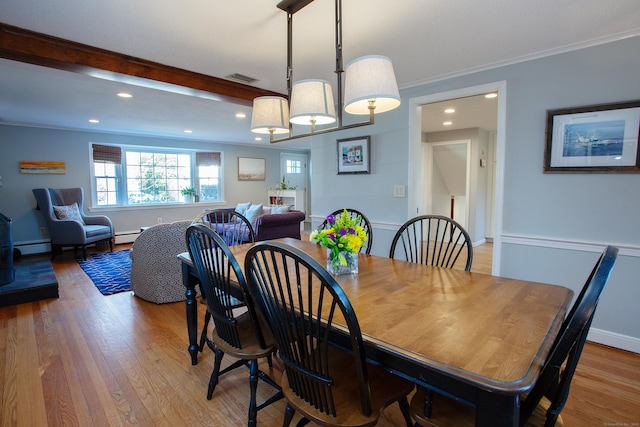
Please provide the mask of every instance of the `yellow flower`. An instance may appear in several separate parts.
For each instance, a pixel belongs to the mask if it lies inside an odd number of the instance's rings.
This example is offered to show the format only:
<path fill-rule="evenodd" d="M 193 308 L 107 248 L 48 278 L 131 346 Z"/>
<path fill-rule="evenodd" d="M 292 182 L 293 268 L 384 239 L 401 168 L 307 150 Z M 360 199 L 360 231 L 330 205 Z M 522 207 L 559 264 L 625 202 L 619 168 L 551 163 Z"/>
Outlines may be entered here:
<path fill-rule="evenodd" d="M 327 216 L 326 220 L 328 228 L 314 230 L 310 236 L 310 240 L 318 243 L 327 248 L 332 248 L 332 254 L 335 250 L 337 257 L 340 250 L 343 251 L 358 253 L 367 237 L 362 227 L 358 225 L 360 218 L 352 219 L 346 209 L 340 214 L 335 216 L 331 215 Z"/>

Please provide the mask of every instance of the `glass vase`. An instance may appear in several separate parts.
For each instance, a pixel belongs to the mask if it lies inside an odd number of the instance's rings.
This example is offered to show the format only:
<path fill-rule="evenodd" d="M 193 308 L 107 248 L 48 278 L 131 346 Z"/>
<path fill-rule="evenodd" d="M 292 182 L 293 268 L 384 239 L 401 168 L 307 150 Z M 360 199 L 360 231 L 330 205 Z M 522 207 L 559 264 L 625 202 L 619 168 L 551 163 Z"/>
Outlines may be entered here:
<path fill-rule="evenodd" d="M 333 275 L 356 274 L 358 273 L 358 254 L 356 253 L 344 251 L 340 251 L 338 255 L 334 256 L 334 252 L 328 249 L 327 254 L 327 270 Z"/>

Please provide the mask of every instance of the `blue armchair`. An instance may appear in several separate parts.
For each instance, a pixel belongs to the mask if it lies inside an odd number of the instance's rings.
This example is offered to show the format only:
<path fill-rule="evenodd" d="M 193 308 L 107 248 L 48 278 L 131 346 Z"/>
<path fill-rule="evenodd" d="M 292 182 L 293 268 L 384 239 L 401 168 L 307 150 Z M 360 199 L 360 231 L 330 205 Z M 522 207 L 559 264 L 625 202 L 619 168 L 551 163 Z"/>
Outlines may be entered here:
<path fill-rule="evenodd" d="M 84 196 L 83 188 L 54 189 L 48 188 L 40 188 L 32 190 L 37 202 L 37 206 L 43 215 L 45 224 L 48 230 L 51 241 L 51 249 L 52 259 L 61 252 L 63 247 L 74 247 L 74 254 L 78 247 L 82 247 L 83 257 L 86 260 L 86 246 L 101 241 L 108 241 L 111 252 L 113 248 L 114 229 L 111 221 L 107 216 L 99 215 L 90 216 L 85 215 L 83 206 Z"/>

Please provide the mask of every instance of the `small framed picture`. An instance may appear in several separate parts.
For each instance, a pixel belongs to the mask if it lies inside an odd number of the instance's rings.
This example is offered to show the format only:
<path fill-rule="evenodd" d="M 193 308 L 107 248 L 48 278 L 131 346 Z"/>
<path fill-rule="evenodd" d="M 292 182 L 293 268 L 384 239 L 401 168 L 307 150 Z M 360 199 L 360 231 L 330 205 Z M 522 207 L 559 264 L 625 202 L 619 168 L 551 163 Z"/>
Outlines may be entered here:
<path fill-rule="evenodd" d="M 364 136 L 337 140 L 337 174 L 370 174 L 370 136 Z"/>
<path fill-rule="evenodd" d="M 238 157 L 238 181 L 264 181 L 266 178 L 266 162 L 264 158 L 256 158 Z"/>
<path fill-rule="evenodd" d="M 545 156 L 544 154 L 544 173 L 584 173 L 588 172 L 611 173 L 640 173 L 640 153 L 638 146 L 640 135 L 640 100 L 634 101 L 551 110 L 547 110 Z"/>

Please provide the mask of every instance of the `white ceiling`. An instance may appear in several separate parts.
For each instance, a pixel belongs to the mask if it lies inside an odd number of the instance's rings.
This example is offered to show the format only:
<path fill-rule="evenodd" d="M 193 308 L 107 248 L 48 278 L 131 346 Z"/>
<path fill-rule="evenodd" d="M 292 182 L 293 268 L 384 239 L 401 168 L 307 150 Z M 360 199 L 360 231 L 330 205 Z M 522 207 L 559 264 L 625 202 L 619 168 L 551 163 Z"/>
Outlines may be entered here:
<path fill-rule="evenodd" d="M 345 62 L 366 54 L 383 54 L 392 58 L 399 86 L 404 88 L 431 81 L 640 34 L 640 5 L 637 0 L 484 0 L 397 0 L 346 0 L 343 5 L 343 51 Z M 113 0 L 102 2 L 75 0 L 44 2 L 40 0 L 0 0 L 0 22 L 22 28 L 184 69 L 222 78 L 238 73 L 256 78 L 255 87 L 286 93 L 286 14 L 276 7 L 277 1 L 254 0 L 219 2 L 208 0 L 181 2 L 170 0 Z M 127 85 L 77 74 L 0 59 L 0 122 L 184 138 L 196 140 L 269 145 L 267 140 L 257 143 L 249 130 L 251 107 Z M 317 0 L 294 15 L 293 79 L 322 78 L 334 82 L 334 1 Z M 486 126 L 472 119 L 480 117 L 470 106 L 460 106 L 458 111 L 468 111 L 470 115 L 458 116 L 454 128 Z M 114 94 L 119 90 L 127 90 L 135 96 L 123 101 Z M 284 145 L 294 147 L 308 147 L 309 137 Z M 235 119 L 236 112 L 245 112 L 246 119 Z M 89 117 L 101 119 L 98 125 L 88 123 Z M 186 128 L 194 130 L 190 135 L 182 133 Z"/>

